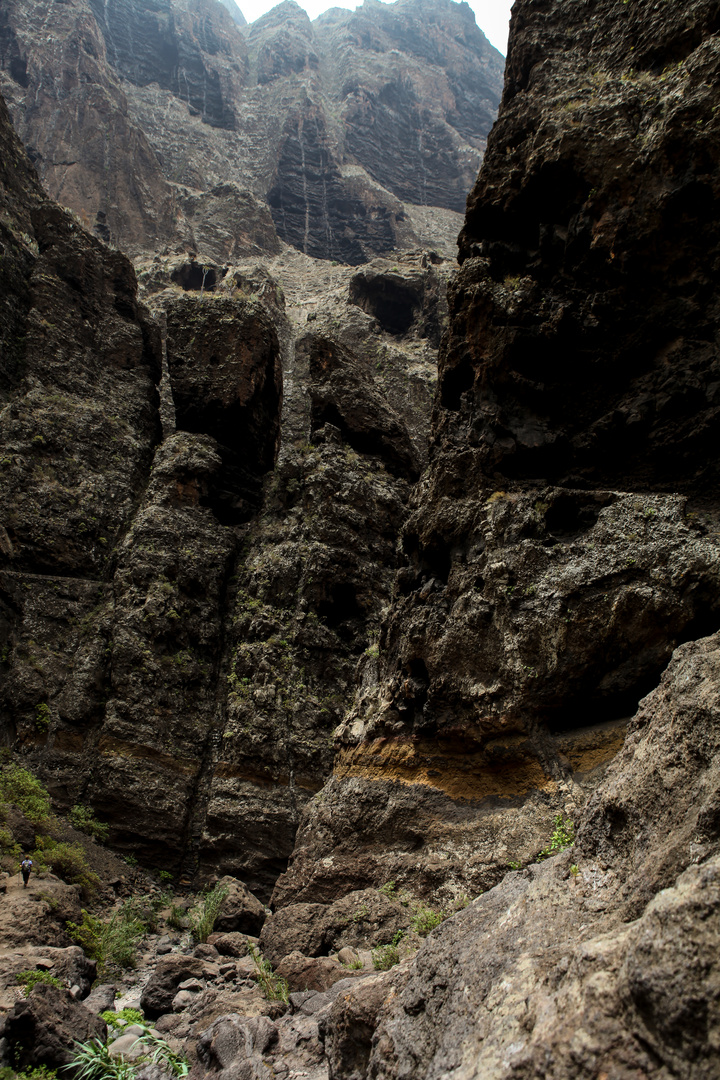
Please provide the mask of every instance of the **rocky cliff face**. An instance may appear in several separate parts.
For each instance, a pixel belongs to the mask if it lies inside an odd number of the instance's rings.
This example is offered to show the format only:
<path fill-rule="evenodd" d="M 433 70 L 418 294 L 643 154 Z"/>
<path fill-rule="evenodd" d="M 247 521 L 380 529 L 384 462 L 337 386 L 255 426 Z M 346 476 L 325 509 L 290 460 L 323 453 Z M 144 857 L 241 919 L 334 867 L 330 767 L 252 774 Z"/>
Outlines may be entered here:
<path fill-rule="evenodd" d="M 218 0 L 165 0 L 151 7 L 133 0 L 107 5 L 98 0 L 73 0 L 52 18 L 52 36 L 48 39 L 45 5 L 10 0 L 0 22 L 1 83 L 19 131 L 50 194 L 78 212 L 98 234 L 135 253 L 178 242 L 196 248 L 202 259 L 226 260 L 262 251 L 273 254 L 281 240 L 312 256 L 356 264 L 428 238 L 427 224 L 407 207 L 435 207 L 448 241 L 454 241 L 467 191 L 473 182 L 500 96 L 503 62 L 476 26 L 470 8 L 443 0 L 402 0 L 391 7 L 373 2 L 353 13 L 336 10 L 311 23 L 302 8 L 287 0 L 247 28 Z"/>
<path fill-rule="evenodd" d="M 398 561 L 395 545 L 412 483 L 424 462 L 439 324 L 436 304 L 449 271 L 440 258 L 414 254 L 355 275 L 350 268 L 328 267 L 323 280 L 311 259 L 283 260 L 288 299 L 265 267 L 236 264 L 223 277 L 182 259 L 150 263 L 145 282 L 160 322 L 138 305 L 135 277 L 125 257 L 104 247 L 44 196 L 5 116 L 7 248 L 3 335 L 3 725 L 6 739 L 44 776 L 60 807 L 85 799 L 113 824 L 113 844 L 181 873 L 231 869 L 267 897 L 292 850 L 300 811 L 331 771 L 333 732 L 353 697 L 358 661 L 373 645 Z M 388 320 L 383 295 L 402 295 L 402 326 Z M 319 291 L 310 301 L 308 281 Z"/>
<path fill-rule="evenodd" d="M 713 481 L 717 457 L 706 441 L 714 423 L 717 299 L 712 272 L 716 243 L 714 215 L 702 220 L 717 193 L 714 165 L 719 133 L 711 88 L 718 60 L 717 13 L 707 5 L 609 5 L 596 17 L 588 6 L 516 4 L 505 99 L 469 209 L 461 241 L 462 269 L 449 289 L 450 331 L 443 343 L 429 468 L 412 496 L 414 509 L 402 533 L 407 562 L 396 577 L 394 605 L 381 630 L 379 657 L 341 728 L 333 778 L 302 822 L 292 865 L 275 890 L 277 905 L 329 900 L 364 881 L 394 881 L 429 898 L 476 893 L 502 879 L 508 865 L 530 862 L 549 836 L 554 813 L 576 816 L 599 782 L 641 697 L 657 683 L 676 645 L 715 630 L 719 622 L 718 530 Z M 689 848 L 664 885 L 695 857 Z M 572 35 L 583 57 L 566 49 Z"/>
<path fill-rule="evenodd" d="M 8 741 L 46 779 L 60 807 L 85 798 L 111 822 L 113 844 L 185 875 L 238 874 L 275 907 L 260 936 L 267 956 L 293 979 L 340 980 L 341 947 L 415 948 L 440 908 L 459 912 L 393 971 L 292 1003 L 293 1015 L 217 1019 L 200 1039 L 196 1076 L 285 1073 L 288 1055 L 321 1078 L 710 1077 L 717 1075 L 717 701 L 720 580 L 714 446 L 718 305 L 715 277 L 720 23 L 714 4 L 516 0 L 505 97 L 469 207 L 447 314 L 436 306 L 449 270 L 438 256 L 418 251 L 351 269 L 280 248 L 266 264 L 157 254 L 139 263 L 143 288 L 165 330 L 163 339 L 138 301 L 130 264 L 92 239 L 45 197 L 6 122 L 3 128 L 3 403 L 5 491 L 2 547 L 2 705 Z M 249 29 L 243 78 L 255 97 L 320 77 L 326 29 L 339 56 L 352 31 L 358 55 L 409 36 L 422 54 L 400 4 L 365 23 L 375 6 L 313 26 L 287 6 Z M 326 184 L 356 181 L 366 193 L 371 160 L 350 170 L 328 151 L 338 120 L 294 96 L 281 117 L 290 177 L 307 150 Z M 364 154 L 366 132 L 413 110 L 412 79 L 398 90 L 348 91 L 344 131 Z M 167 154 L 186 108 L 172 86 L 142 85 L 139 73 L 127 95 L 150 132 L 162 99 Z M 305 216 L 335 243 L 338 232 L 322 203 L 289 183 L 275 199 L 291 229 Z M 236 130 L 194 117 L 209 170 Z M 459 56 L 438 30 L 433 62 L 447 73 Z M 431 398 L 434 348 L 442 338 L 429 452 L 424 438 Z M 443 123 L 469 137 L 457 93 Z M 21 76 L 22 55 L 5 32 L 9 68 Z M 222 233 L 222 193 L 213 187 L 215 238 Z"/>

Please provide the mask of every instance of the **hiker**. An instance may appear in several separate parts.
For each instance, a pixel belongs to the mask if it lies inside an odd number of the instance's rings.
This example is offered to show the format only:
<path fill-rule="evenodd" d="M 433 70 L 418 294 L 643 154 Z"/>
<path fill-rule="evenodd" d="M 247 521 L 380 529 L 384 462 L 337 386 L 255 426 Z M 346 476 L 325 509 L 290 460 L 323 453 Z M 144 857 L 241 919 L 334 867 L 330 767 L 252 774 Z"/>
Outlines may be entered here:
<path fill-rule="evenodd" d="M 28 883 L 33 864 L 31 859 L 26 856 L 21 863 L 21 870 L 24 886 L 24 888 L 27 888 Z"/>

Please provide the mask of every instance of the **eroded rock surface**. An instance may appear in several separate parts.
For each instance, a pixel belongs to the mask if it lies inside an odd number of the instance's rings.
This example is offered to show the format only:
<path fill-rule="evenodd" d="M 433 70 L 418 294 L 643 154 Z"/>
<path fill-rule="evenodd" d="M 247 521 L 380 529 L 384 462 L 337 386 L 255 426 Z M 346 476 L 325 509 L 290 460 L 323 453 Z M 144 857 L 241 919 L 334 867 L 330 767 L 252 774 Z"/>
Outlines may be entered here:
<path fill-rule="evenodd" d="M 705 439 L 714 422 L 717 298 L 710 267 L 716 256 L 715 224 L 704 228 L 703 198 L 713 199 L 718 132 L 710 88 L 718 60 L 717 24 L 707 4 L 626 9 L 609 3 L 603 29 L 587 7 L 558 3 L 542 13 L 533 5 L 516 5 L 504 103 L 470 205 L 461 240 L 462 269 L 449 287 L 450 329 L 440 351 L 440 375 L 428 469 L 412 495 L 413 511 L 402 533 L 406 563 L 396 578 L 394 605 L 379 635 L 379 652 L 341 729 L 333 779 L 305 817 L 290 872 L 278 882 L 275 903 L 331 901 L 345 890 L 395 879 L 426 896 L 484 889 L 543 848 L 557 813 L 577 814 L 621 743 L 623 723 L 658 680 L 675 646 L 716 629 L 720 615 L 717 508 L 712 483 L 717 456 Z M 569 33 L 588 45 L 581 58 L 566 47 Z"/>
<path fill-rule="evenodd" d="M 714 824 L 718 734 L 717 685 L 720 640 L 715 636 L 679 647 L 657 690 L 646 698 L 631 725 L 625 745 L 582 815 L 575 850 L 509 876 L 435 934 L 420 953 L 407 987 L 388 1008 L 375 1037 L 369 1075 L 388 1078 L 403 1075 L 486 1077 L 589 1077 L 598 1075 L 712 1077 L 718 1068 L 715 955 L 717 946 L 718 836 Z"/>
<path fill-rule="evenodd" d="M 279 238 L 309 255 L 355 264 L 439 233 L 452 242 L 497 109 L 504 61 L 476 26 L 471 10 L 445 0 L 400 0 L 391 10 L 370 5 L 355 13 L 334 10 L 312 23 L 302 9 L 289 0 L 245 27 L 242 15 L 215 0 L 162 0 L 151 8 L 136 0 L 109 6 L 98 0 L 72 0 L 53 13 L 50 38 L 45 5 L 10 0 L 0 23 L 0 79 L 18 129 L 51 195 L 80 214 L 87 226 L 135 254 L 178 241 L 200 252 L 202 258 L 226 259 L 279 250 Z M 410 205 L 436 209 L 426 218 L 410 213 Z"/>
<path fill-rule="evenodd" d="M 300 812 L 332 771 L 332 731 L 353 699 L 358 662 L 373 645 L 398 563 L 396 543 L 412 483 L 424 459 L 436 354 L 422 303 L 413 310 L 404 334 L 390 333 L 350 298 L 351 270 L 296 256 L 276 260 L 287 282 L 287 297 L 274 274 L 252 262 L 223 267 L 180 258 L 151 260 L 143 276 L 159 322 L 153 323 L 138 302 L 132 271 L 122 255 L 107 251 L 44 197 L 8 127 L 6 161 L 15 163 L 4 190 L 15 255 L 7 261 L 5 458 L 3 680 L 2 695 L 10 738 L 46 780 L 60 808 L 84 799 L 111 825 L 111 843 L 150 865 L 238 876 L 265 901 L 292 850 Z M 411 282 L 417 296 L 434 296 L 450 270 L 441 258 L 414 251 L 397 262 L 392 279 Z M 32 221 L 53 221 L 52 245 Z M 159 394 L 162 325 L 167 366 Z"/>

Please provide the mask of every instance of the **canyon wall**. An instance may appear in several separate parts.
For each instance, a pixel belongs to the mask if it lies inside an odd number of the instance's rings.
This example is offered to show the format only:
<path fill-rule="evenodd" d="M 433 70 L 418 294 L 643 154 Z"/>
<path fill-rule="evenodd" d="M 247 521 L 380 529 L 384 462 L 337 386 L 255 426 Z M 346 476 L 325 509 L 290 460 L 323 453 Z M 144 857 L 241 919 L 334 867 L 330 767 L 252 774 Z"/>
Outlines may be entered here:
<path fill-rule="evenodd" d="M 132 254 L 178 247 L 195 249 L 203 260 L 225 261 L 263 252 L 273 254 L 284 241 L 311 256 L 354 264 L 424 241 L 438 228 L 452 244 L 498 106 L 504 62 L 477 27 L 469 7 L 442 0 L 366 4 L 355 12 L 334 9 L 313 23 L 296 3 L 286 0 L 247 27 L 217 0 L 163 0 L 150 8 L 134 0 L 107 5 L 97 0 L 75 0 L 51 12 L 46 3 L 9 0 L 0 16 L 0 84 L 19 132 L 50 195 L 79 213 L 88 227 Z"/>
<path fill-rule="evenodd" d="M 150 262 L 146 279 L 156 318 L 138 302 L 136 278 L 126 257 L 106 247 L 46 197 L 4 114 L 6 257 L 4 261 L 2 421 L 2 684 L 0 691 L 3 738 L 45 779 L 59 808 L 85 800 L 112 824 L 111 843 L 149 864 L 191 877 L 223 870 L 240 875 L 265 898 L 288 861 L 301 811 L 332 770 L 333 732 L 353 698 L 358 660 L 374 646 L 380 613 L 389 600 L 398 557 L 395 546 L 410 491 L 424 461 L 447 263 L 417 252 L 368 265 L 361 274 L 300 256 L 284 271 L 288 297 L 270 272 L 252 262 L 231 266 L 220 282 L 192 261 Z"/>
<path fill-rule="evenodd" d="M 475 895 L 541 849 L 557 813 L 577 816 L 616 751 L 640 699 L 656 685 L 676 646 L 718 629 L 720 608 L 715 449 L 718 297 L 715 279 L 718 124 L 713 87 L 718 57 L 717 14 L 711 5 L 608 5 L 595 16 L 588 4 L 516 4 L 504 99 L 461 235 L 461 269 L 449 287 L 450 329 L 441 346 L 429 465 L 414 493 L 401 538 L 406 561 L 396 577 L 393 602 L 354 704 L 339 731 L 333 778 L 303 818 L 291 868 L 275 888 L 276 905 L 330 900 L 364 880 L 379 885 L 390 880 L 428 896 Z"/>
<path fill-rule="evenodd" d="M 155 188 L 152 237 L 179 237 L 177 222 L 193 199 L 222 266 L 177 250 L 137 259 L 149 310 L 142 307 L 131 265 L 46 197 L 3 109 L 0 115 L 1 345 L 0 716 L 4 741 L 45 780 L 59 808 L 85 801 L 110 823 L 110 843 L 186 880 L 233 872 L 274 905 L 261 942 L 276 965 L 300 945 L 305 956 L 325 957 L 347 931 L 355 944 L 372 904 L 374 944 L 410 925 L 401 901 L 455 911 L 411 960 L 326 1000 L 315 1034 L 320 1074 L 341 1078 L 671 1077 L 708 1080 L 717 1074 L 719 521 L 716 495 L 717 291 L 720 16 L 713 2 L 516 0 L 502 108 L 468 204 L 456 277 L 438 254 L 412 250 L 356 268 L 331 262 L 339 228 L 317 215 L 302 237 L 295 227 L 316 206 L 260 157 L 258 192 L 205 183 L 237 132 L 237 86 L 259 106 L 268 88 L 295 87 L 279 120 L 289 176 L 304 177 L 306 149 L 329 192 L 356 182 L 361 203 L 372 179 L 374 133 L 418 112 L 420 78 L 368 84 L 372 55 L 430 56 L 444 110 L 424 127 L 447 174 L 446 213 L 462 184 L 456 139 L 481 151 L 471 120 L 484 109 L 483 87 L 457 77 L 475 37 L 466 9 L 432 8 L 453 21 L 455 43 L 416 32 L 406 4 L 332 13 L 312 25 L 289 3 L 243 32 L 225 10 L 168 2 L 142 24 L 184 53 L 189 83 L 182 99 L 170 57 L 163 78 L 147 82 L 146 51 L 126 48 L 120 31 L 81 5 L 64 4 L 55 42 L 84 89 L 148 133 L 133 142 Z M 22 128 L 27 87 L 43 101 L 26 42 L 42 25 L 40 6 L 10 7 L 2 25 L 3 71 Z M 345 58 L 342 123 L 297 91 L 323 71 L 323 39 Z M 399 162 L 372 197 L 398 210 L 386 242 L 412 202 L 438 183 Z M 184 122 L 207 175 L 198 185 L 165 174 Z M 204 1051 L 214 1074 L 275 1065 L 283 1044 L 257 1051 L 242 1037 L 235 1064 Z M 381 249 L 382 215 L 370 213 L 374 234 L 347 226 L 347 263 Z M 247 225 L 241 245 L 221 236 L 226 205 Z M 338 130 L 354 143 L 352 167 L 326 150 Z M 106 83 L 81 77 L 89 61 L 101 63 Z M 76 15 L 90 36 L 79 57 Z M 281 247 L 279 213 L 295 248 Z"/>

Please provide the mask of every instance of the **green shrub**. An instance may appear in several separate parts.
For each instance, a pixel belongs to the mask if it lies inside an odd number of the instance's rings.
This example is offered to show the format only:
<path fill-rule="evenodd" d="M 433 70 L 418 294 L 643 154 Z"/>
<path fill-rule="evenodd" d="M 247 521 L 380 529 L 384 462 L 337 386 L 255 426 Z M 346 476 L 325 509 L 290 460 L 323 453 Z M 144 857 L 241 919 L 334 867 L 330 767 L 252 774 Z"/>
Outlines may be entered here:
<path fill-rule="evenodd" d="M 52 815 L 50 795 L 40 782 L 27 770 L 13 763 L 4 766 L 0 772 L 0 799 L 17 807 L 30 822 L 37 825 L 46 822 Z"/>
<path fill-rule="evenodd" d="M 222 886 L 218 883 L 211 891 L 205 893 L 201 900 L 190 913 L 189 918 L 190 929 L 195 943 L 205 943 L 213 930 L 215 922 L 221 906 L 229 891 L 227 886 Z"/>
<path fill-rule="evenodd" d="M 135 1066 L 123 1057 L 111 1058 L 107 1045 L 96 1040 L 76 1044 L 75 1055 L 67 1068 L 73 1069 L 76 1080 L 132 1080 L 135 1076 Z"/>
<path fill-rule="evenodd" d="M 136 964 L 138 946 L 145 932 L 145 928 L 142 922 L 130 915 L 124 905 L 105 922 L 83 909 L 81 924 L 67 922 L 67 931 L 73 941 L 81 947 L 90 958 L 97 961 L 99 978 L 103 978 L 114 971 L 134 968 Z"/>
<path fill-rule="evenodd" d="M 50 722 L 51 715 L 49 706 L 45 703 L 40 703 L 36 706 L 35 725 L 38 731 L 44 732 L 48 731 Z"/>
<path fill-rule="evenodd" d="M 158 910 L 167 903 L 167 898 L 154 894 L 134 896 L 126 900 L 122 906 L 123 917 L 127 920 L 139 923 L 147 933 L 155 933 L 158 928 Z"/>
<path fill-rule="evenodd" d="M 248 951 L 255 965 L 256 971 L 256 978 L 260 988 L 266 999 L 270 1001 L 281 1001 L 287 1003 L 289 999 L 289 989 L 287 981 L 274 973 L 271 965 L 252 944 L 248 944 Z"/>
<path fill-rule="evenodd" d="M 378 971 L 384 971 L 389 969 L 399 963 L 400 958 L 398 949 L 396 944 L 390 943 L 379 947 L 372 950 L 372 960 L 374 969 Z"/>
<path fill-rule="evenodd" d="M 184 1057 L 175 1053 L 166 1042 L 145 1027 L 142 1035 L 138 1037 L 133 1046 L 139 1046 L 144 1052 L 131 1063 L 122 1057 L 112 1058 L 106 1044 L 95 1040 L 82 1044 L 76 1044 L 75 1056 L 72 1061 L 66 1068 L 72 1070 L 77 1080 L 133 1080 L 138 1070 L 148 1065 L 157 1065 L 162 1072 L 177 1077 L 185 1077 L 189 1070 L 188 1062 Z"/>
<path fill-rule="evenodd" d="M 167 925 L 174 929 L 181 930 L 186 928 L 188 924 L 188 920 L 184 911 L 174 903 L 170 906 L 170 912 L 166 919 Z"/>
<path fill-rule="evenodd" d="M 391 880 L 385 883 L 379 887 L 378 891 L 382 894 L 388 898 L 390 898 L 394 896 L 396 889 L 396 882 Z"/>
<path fill-rule="evenodd" d="M 44 970 L 29 969 L 18 973 L 16 977 L 18 983 L 25 987 L 25 997 L 29 995 L 35 985 L 39 984 L 37 983 L 52 985 L 62 989 L 62 983 L 48 972 Z"/>
<path fill-rule="evenodd" d="M 32 858 L 37 861 L 39 869 L 49 869 L 67 883 L 80 885 L 85 899 L 92 899 L 100 885 L 100 880 L 90 867 L 84 851 L 79 845 L 55 841 L 52 837 L 42 836 L 37 838 L 37 846 Z"/>
<path fill-rule="evenodd" d="M 97 819 L 92 808 L 78 804 L 73 806 L 68 815 L 71 825 L 76 829 L 92 837 L 102 843 L 107 841 L 109 833 L 109 826 Z"/>
<path fill-rule="evenodd" d="M 443 911 L 437 911 L 425 906 L 419 906 L 415 911 L 411 924 L 413 930 L 423 937 L 428 935 L 432 930 L 443 922 L 446 916 Z"/>
<path fill-rule="evenodd" d="M 14 838 L 8 829 L 4 828 L 0 828 L 0 854 L 12 857 L 16 859 L 21 855 L 21 847 L 15 842 Z"/>
<path fill-rule="evenodd" d="M 121 1029 L 125 1024 L 130 1025 L 139 1024 L 144 1025 L 145 1021 L 143 1013 L 139 1010 L 129 1008 L 125 1008 L 118 1012 L 111 1010 L 107 1010 L 101 1013 L 101 1017 L 110 1028 L 117 1029 Z"/>
<path fill-rule="evenodd" d="M 34 1068 L 22 1071 L 15 1074 L 8 1070 L 11 1076 L 17 1077 L 17 1080 L 56 1080 L 57 1075 L 56 1070 L 51 1069 L 45 1065 L 41 1065 Z M 6 1079 L 0 1075 L 0 1080 Z"/>

